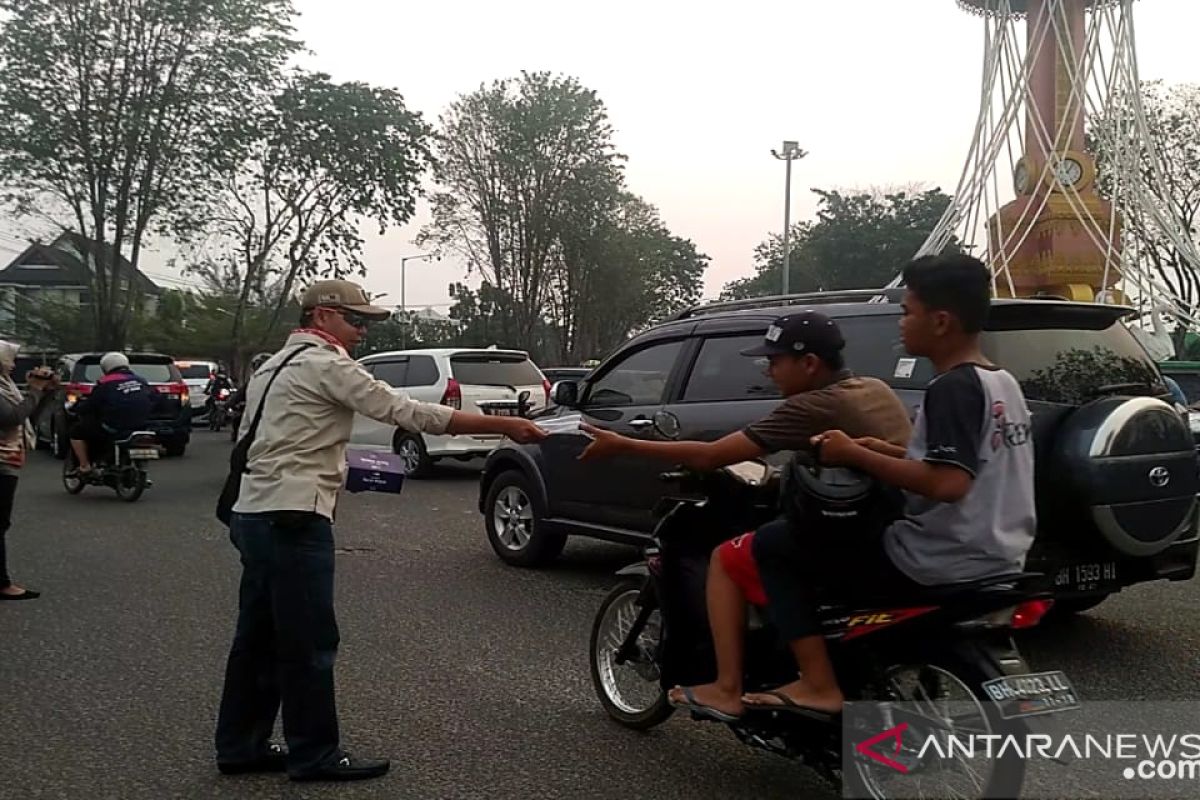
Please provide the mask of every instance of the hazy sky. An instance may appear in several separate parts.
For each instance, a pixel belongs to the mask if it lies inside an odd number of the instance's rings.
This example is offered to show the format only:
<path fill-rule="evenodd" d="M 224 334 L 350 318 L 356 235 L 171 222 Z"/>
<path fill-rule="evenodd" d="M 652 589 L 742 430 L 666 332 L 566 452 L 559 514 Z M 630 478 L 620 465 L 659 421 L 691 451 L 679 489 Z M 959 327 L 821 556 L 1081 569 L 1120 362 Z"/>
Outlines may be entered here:
<path fill-rule="evenodd" d="M 691 239 L 712 258 L 705 295 L 714 295 L 725 282 L 751 273 L 753 246 L 782 227 L 784 166 L 768 153 L 784 139 L 796 139 L 811 154 L 795 166 L 792 221 L 812 215 L 815 205 L 808 187 L 851 188 L 923 182 L 952 192 L 961 170 L 977 110 L 984 24 L 948 0 L 800 0 L 787 4 L 748 1 L 706 4 L 656 0 L 594 2 L 476 1 L 293 0 L 300 13 L 297 32 L 311 52 L 304 65 L 335 77 L 396 87 L 431 123 L 455 96 L 524 69 L 569 73 L 596 90 L 607 105 L 619 148 L 628 156 L 627 175 L 630 188 L 658 207 L 672 232 Z M 1172 82 L 1200 82 L 1197 36 L 1200 29 L 1200 3 L 1195 0 L 1143 0 L 1135 5 L 1142 76 Z M 428 217 L 424 203 L 414 222 L 379 239 L 370 230 L 368 289 L 388 293 L 387 304 L 400 303 L 399 257 L 419 252 L 411 240 Z M 462 264 L 408 262 L 408 305 L 446 307 L 446 284 L 463 276 Z"/>

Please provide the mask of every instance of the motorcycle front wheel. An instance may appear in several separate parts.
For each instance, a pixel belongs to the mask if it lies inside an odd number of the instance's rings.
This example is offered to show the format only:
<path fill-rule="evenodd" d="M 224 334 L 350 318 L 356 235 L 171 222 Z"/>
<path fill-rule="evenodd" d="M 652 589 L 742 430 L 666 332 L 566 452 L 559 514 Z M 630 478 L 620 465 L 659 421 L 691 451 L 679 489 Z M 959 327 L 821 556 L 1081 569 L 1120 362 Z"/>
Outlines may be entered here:
<path fill-rule="evenodd" d="M 660 670 L 655 658 L 662 635 L 662 619 L 660 610 L 654 609 L 638 637 L 637 653 L 623 664 L 616 664 L 616 653 L 626 639 L 642 609 L 639 603 L 644 579 L 624 578 L 605 598 L 597 612 L 590 639 L 590 665 L 594 690 L 608 715 L 624 726 L 639 730 L 652 728 L 667 720 L 675 711 L 660 683 Z"/>
<path fill-rule="evenodd" d="M 146 487 L 147 473 L 139 467 L 135 466 L 122 470 L 118 477 L 115 488 L 118 496 L 121 500 L 128 502 L 135 502 L 140 498 Z"/>
<path fill-rule="evenodd" d="M 921 740 L 926 733 L 913 732 L 904 738 L 906 752 L 896 758 L 906 761 L 906 774 L 868 759 L 857 759 L 844 765 L 843 776 L 849 796 L 881 799 L 897 797 L 1015 798 L 1020 796 L 1026 769 L 1025 761 L 1012 748 L 1000 749 L 995 758 L 955 758 L 941 759 L 931 755 L 922 761 L 907 749 L 911 742 Z M 1023 728 L 1019 721 L 1002 719 L 994 703 L 983 693 L 982 684 L 992 676 L 978 666 L 957 658 L 943 658 L 934 663 L 910 663 L 893 665 L 886 670 L 882 688 L 872 700 L 894 703 L 920 717 L 928 717 L 944 742 L 947 734 L 953 734 L 965 741 L 970 737 L 1019 736 Z M 870 733 L 880 733 L 872 727 Z"/>

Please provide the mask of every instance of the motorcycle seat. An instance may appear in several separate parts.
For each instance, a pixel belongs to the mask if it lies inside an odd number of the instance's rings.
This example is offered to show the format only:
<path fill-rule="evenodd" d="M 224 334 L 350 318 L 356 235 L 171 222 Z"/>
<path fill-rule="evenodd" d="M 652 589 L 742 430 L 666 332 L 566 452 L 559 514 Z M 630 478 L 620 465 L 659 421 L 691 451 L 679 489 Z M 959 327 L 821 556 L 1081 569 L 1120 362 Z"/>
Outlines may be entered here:
<path fill-rule="evenodd" d="M 969 581 L 921 587 L 903 593 L 903 598 L 890 598 L 897 599 L 942 602 L 974 596 L 991 596 L 1011 594 L 1027 594 L 1031 586 L 1045 577 L 1042 573 L 1028 572 L 1011 572 Z"/>

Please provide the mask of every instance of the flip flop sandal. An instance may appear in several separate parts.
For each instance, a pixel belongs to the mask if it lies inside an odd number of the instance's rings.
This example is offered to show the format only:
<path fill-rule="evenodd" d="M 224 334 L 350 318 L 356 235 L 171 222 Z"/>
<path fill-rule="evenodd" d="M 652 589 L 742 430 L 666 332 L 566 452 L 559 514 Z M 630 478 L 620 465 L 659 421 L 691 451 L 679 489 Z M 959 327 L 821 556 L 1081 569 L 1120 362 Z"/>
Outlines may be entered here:
<path fill-rule="evenodd" d="M 669 698 L 668 703 L 676 708 L 690 711 L 695 714 L 724 722 L 736 722 L 740 717 L 726 713 L 697 701 L 691 687 L 676 687 L 680 689 L 685 699 L 684 703 Z"/>
<path fill-rule="evenodd" d="M 758 703 L 744 702 L 747 707 L 756 711 L 776 711 L 804 716 L 823 721 L 830 721 L 839 716 L 841 712 L 830 712 L 801 705 L 779 690 L 770 690 L 757 693 L 778 699 L 781 703 Z"/>

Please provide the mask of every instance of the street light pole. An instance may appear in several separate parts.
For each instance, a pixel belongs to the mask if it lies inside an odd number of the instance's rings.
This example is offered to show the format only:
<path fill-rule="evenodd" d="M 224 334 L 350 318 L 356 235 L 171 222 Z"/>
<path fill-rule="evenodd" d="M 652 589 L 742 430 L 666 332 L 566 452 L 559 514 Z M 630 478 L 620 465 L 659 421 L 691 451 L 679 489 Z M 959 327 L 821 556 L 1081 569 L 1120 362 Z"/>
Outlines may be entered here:
<path fill-rule="evenodd" d="M 772 154 L 775 158 L 786 162 L 784 217 L 783 239 L 782 294 L 787 295 L 790 290 L 790 206 L 792 162 L 805 157 L 808 153 L 800 149 L 797 141 L 783 141 L 782 152 L 771 150 Z"/>
<path fill-rule="evenodd" d="M 419 260 L 433 258 L 435 254 L 420 254 L 401 258 L 401 297 L 400 308 L 402 317 L 401 336 L 401 349 L 406 349 L 407 345 L 408 322 L 406 311 L 406 263 L 411 260 Z"/>

